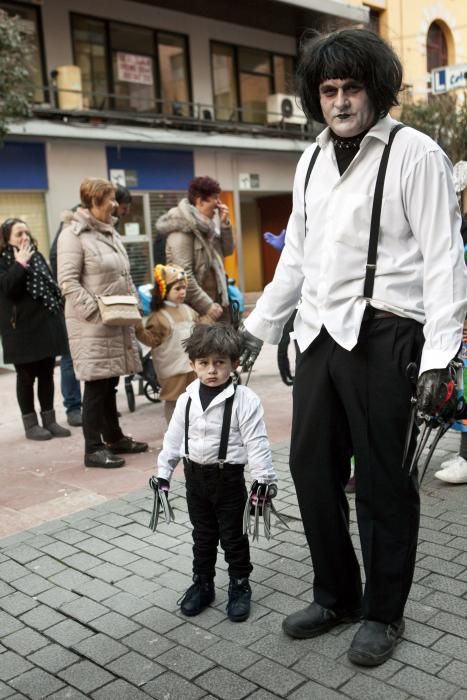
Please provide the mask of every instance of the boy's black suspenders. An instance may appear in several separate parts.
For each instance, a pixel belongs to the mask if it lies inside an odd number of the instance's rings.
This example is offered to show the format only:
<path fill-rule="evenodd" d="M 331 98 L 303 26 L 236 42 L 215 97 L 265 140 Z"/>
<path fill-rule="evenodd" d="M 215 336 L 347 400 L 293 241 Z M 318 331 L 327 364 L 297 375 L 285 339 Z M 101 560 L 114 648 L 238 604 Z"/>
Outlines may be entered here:
<path fill-rule="evenodd" d="M 230 431 L 233 402 L 235 397 L 236 387 L 234 387 L 234 391 L 232 395 L 227 398 L 225 402 L 223 418 L 217 463 L 220 469 L 222 469 L 226 459 Z M 189 460 L 188 442 L 189 430 L 189 416 L 191 404 L 191 397 L 189 397 L 186 405 L 185 414 L 185 458 Z"/>
<path fill-rule="evenodd" d="M 385 147 L 382 156 L 377 176 L 374 194 L 371 218 L 369 241 L 363 296 L 368 300 L 372 299 L 376 268 L 377 251 L 380 228 L 380 223 L 385 177 L 391 148 L 395 135 L 406 125 L 399 123 L 391 130 L 388 142 Z M 317 145 L 310 160 L 305 177 L 304 188 L 304 234 L 306 237 L 306 224 L 307 220 L 306 207 L 306 193 L 309 180 L 321 148 Z"/>

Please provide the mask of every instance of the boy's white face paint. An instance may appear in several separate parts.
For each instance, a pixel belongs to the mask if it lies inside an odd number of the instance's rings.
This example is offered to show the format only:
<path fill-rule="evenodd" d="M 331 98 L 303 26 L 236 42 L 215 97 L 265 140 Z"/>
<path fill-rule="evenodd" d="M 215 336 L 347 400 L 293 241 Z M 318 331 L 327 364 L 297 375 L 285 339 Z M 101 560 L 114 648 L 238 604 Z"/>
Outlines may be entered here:
<path fill-rule="evenodd" d="M 234 362 L 227 356 L 214 354 L 206 357 L 196 359 L 190 363 L 193 370 L 202 384 L 215 387 L 226 383 L 232 373 L 238 366 L 238 361 Z"/>

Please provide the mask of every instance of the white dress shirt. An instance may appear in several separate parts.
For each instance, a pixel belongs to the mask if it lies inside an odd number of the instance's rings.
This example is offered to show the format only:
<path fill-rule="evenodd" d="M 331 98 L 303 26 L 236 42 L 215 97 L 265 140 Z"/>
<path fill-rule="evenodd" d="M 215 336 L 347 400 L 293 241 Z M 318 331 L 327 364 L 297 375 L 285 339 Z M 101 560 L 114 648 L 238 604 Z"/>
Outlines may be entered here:
<path fill-rule="evenodd" d="M 185 455 L 185 411 L 188 398 L 191 397 L 188 450 L 190 459 L 201 464 L 217 463 L 225 403 L 227 398 L 233 394 L 234 388 L 231 383 L 215 397 L 204 411 L 199 396 L 200 383 L 198 379 L 189 385 L 184 393 L 178 398 L 174 412 L 164 437 L 163 446 L 157 461 L 157 476 L 169 480 L 180 458 Z M 252 479 L 256 479 L 263 483 L 271 483 L 277 480 L 272 461 L 271 452 L 264 421 L 264 412 L 258 396 L 249 388 L 239 385 L 236 390 L 232 408 L 231 426 L 229 436 L 226 461 L 238 464 L 248 464 Z"/>
<path fill-rule="evenodd" d="M 244 324 L 250 333 L 270 343 L 278 343 L 285 323 L 298 303 L 294 331 L 300 350 L 304 351 L 318 335 L 323 325 L 338 344 L 349 351 L 356 345 L 366 304 L 363 292 L 375 182 L 383 150 L 395 121 L 389 115 L 379 121 L 363 138 L 359 151 L 344 173 L 340 175 L 328 127 L 317 138 L 321 150 L 310 178 L 306 192 L 307 233 L 304 237 L 304 179 L 315 145 L 308 146 L 298 163 L 294 183 L 292 213 L 289 220 L 284 247 L 273 278 Z M 375 282 L 371 306 L 424 323 L 425 342 L 420 371 L 445 367 L 459 350 L 466 311 L 466 280 L 462 240 L 460 234 L 461 219 L 452 179 L 451 162 L 432 139 L 407 126 L 396 134 L 392 147 L 385 180 Z"/>

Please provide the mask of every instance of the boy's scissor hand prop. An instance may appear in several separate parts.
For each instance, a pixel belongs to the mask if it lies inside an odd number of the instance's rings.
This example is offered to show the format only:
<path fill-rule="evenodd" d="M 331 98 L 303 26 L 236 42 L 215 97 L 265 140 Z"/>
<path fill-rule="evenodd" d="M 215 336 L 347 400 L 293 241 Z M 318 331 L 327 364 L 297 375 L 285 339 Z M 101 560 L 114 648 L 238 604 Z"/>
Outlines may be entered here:
<path fill-rule="evenodd" d="M 457 378 L 463 367 L 462 361 L 455 359 L 448 364 L 447 368 L 428 370 L 421 374 L 416 383 L 412 377 L 411 380 L 415 388 L 414 394 L 411 400 L 412 406 L 405 444 L 402 467 L 405 468 L 415 422 L 423 426 L 408 471 L 409 475 L 418 469 L 419 460 L 433 430 L 436 431 L 421 468 L 419 483 L 421 484 L 429 463 L 439 441 L 456 420 L 462 419 L 465 408 L 463 398 L 459 398 Z"/>
<path fill-rule="evenodd" d="M 149 485 L 154 493 L 154 497 L 153 508 L 149 525 L 150 529 L 155 532 L 157 527 L 161 510 L 166 523 L 169 524 L 175 520 L 173 510 L 168 500 L 168 496 L 170 485 L 166 479 L 151 476 L 149 480 Z"/>
<path fill-rule="evenodd" d="M 286 522 L 274 507 L 272 499 L 277 495 L 277 485 L 261 483 L 255 480 L 252 485 L 244 511 L 244 534 L 252 534 L 252 541 L 259 541 L 260 519 L 262 516 L 264 527 L 264 533 L 267 540 L 271 539 L 271 513 L 273 513 L 282 524 L 288 529 L 288 526 Z"/>

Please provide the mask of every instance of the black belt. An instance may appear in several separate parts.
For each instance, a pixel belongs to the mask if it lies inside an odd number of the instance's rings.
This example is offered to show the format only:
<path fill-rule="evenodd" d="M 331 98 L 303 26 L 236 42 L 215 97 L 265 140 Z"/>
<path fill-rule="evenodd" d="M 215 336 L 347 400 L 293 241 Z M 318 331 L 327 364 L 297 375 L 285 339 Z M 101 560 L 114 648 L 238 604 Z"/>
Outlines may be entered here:
<path fill-rule="evenodd" d="M 388 318 L 402 318 L 399 316 L 391 312 L 377 309 L 368 305 L 363 316 L 363 322 Z"/>
<path fill-rule="evenodd" d="M 202 470 L 222 469 L 226 469 L 230 468 L 235 469 L 244 468 L 244 464 L 225 462 L 221 464 L 219 462 L 211 463 L 204 464 L 195 462 L 189 458 L 184 457 L 183 459 L 185 466 L 189 466 L 195 469 Z"/>

